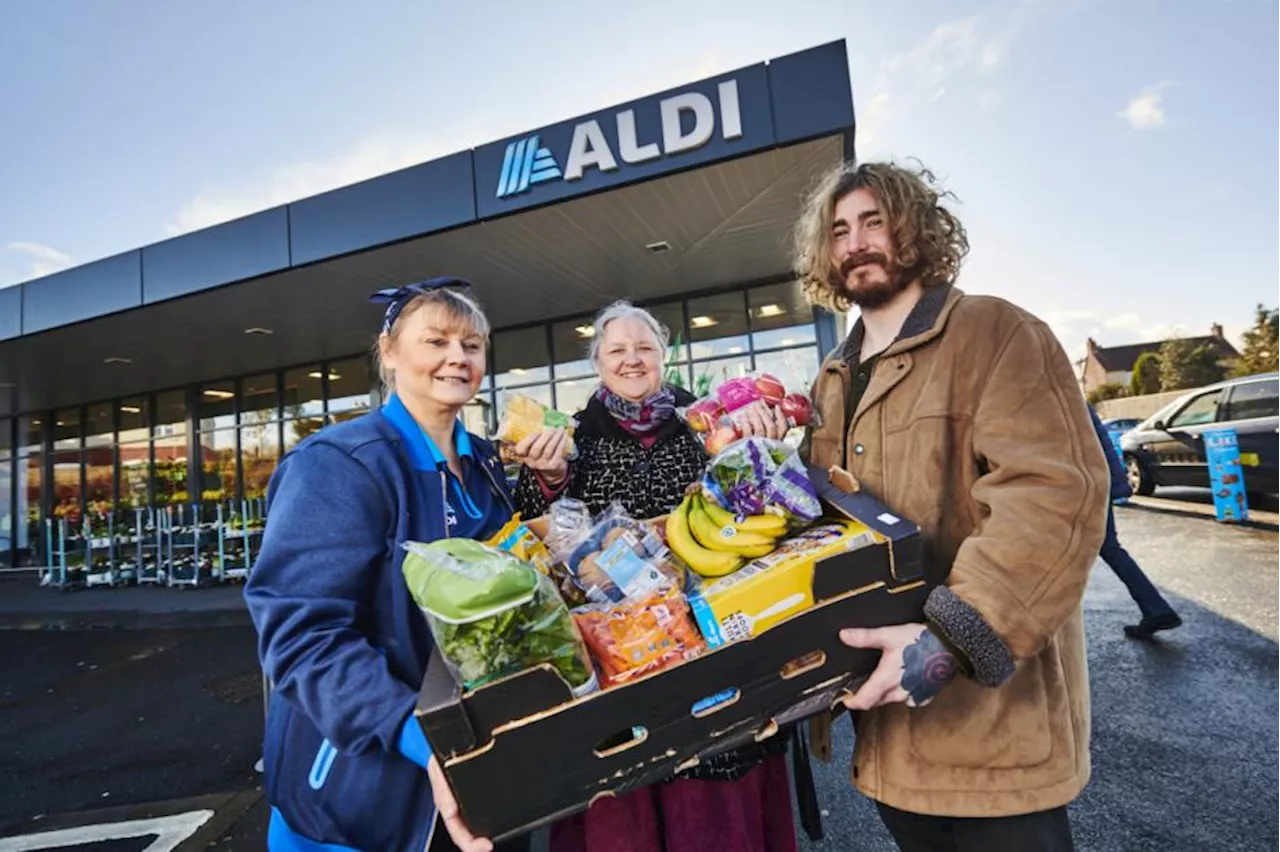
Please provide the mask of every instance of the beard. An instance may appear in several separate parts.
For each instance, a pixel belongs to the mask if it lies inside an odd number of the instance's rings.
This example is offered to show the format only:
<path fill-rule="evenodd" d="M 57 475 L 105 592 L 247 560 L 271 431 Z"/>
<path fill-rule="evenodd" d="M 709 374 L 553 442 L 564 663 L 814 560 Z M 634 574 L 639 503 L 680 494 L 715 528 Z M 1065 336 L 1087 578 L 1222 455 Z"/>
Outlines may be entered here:
<path fill-rule="evenodd" d="M 840 263 L 838 289 L 853 303 L 863 309 L 876 309 L 889 303 L 908 287 L 912 277 L 910 271 L 902 268 L 883 254 L 876 252 L 869 252 L 849 257 Z M 884 273 L 884 278 L 879 280 L 858 276 L 855 271 L 860 268 L 868 268 L 879 267 Z"/>

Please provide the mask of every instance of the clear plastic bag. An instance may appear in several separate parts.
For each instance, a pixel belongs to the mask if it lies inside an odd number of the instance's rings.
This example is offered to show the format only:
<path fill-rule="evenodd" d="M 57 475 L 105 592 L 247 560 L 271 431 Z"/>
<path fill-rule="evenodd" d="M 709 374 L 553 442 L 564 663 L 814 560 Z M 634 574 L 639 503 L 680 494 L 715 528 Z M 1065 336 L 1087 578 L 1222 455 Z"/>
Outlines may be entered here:
<path fill-rule="evenodd" d="M 577 457 L 577 448 L 573 438 L 577 423 L 576 419 L 564 413 L 548 407 L 525 395 L 513 392 L 505 395 L 505 407 L 494 438 L 508 450 L 525 438 L 545 429 L 562 428 L 567 431 L 569 438 L 565 452 L 566 458 L 573 460 Z"/>
<path fill-rule="evenodd" d="M 513 674 L 543 663 L 552 664 L 577 696 L 594 690 L 599 686 L 580 632 L 550 578 L 511 554 L 468 539 L 445 539 L 431 543 L 405 542 L 403 546 L 408 552 L 401 567 L 409 590 L 426 617 L 434 639 L 452 675 L 464 689 L 473 689 L 495 679 Z"/>
<path fill-rule="evenodd" d="M 669 585 L 648 595 L 616 603 L 593 604 L 575 609 L 573 615 L 598 667 L 605 687 L 619 684 L 695 657 L 705 651 L 706 645 L 693 621 L 687 601 L 679 588 Z"/>
<path fill-rule="evenodd" d="M 783 442 L 760 438 L 749 438 L 734 443 L 711 459 L 702 481 L 704 491 L 722 507 L 739 517 L 774 512 L 799 522 L 807 523 L 821 516 L 821 504 L 796 449 Z"/>
<path fill-rule="evenodd" d="M 779 409 L 785 414 L 789 428 L 821 426 L 821 418 L 806 394 L 788 390 L 778 378 L 768 373 L 758 373 L 730 379 L 723 382 L 708 395 L 679 410 L 678 413 L 702 439 L 712 455 L 720 452 L 733 442 L 742 438 L 745 409 L 755 404 Z"/>
<path fill-rule="evenodd" d="M 596 517 L 590 530 L 567 555 L 566 564 L 589 601 L 604 603 L 645 596 L 661 588 L 672 586 L 682 590 L 688 582 L 685 566 L 671 554 L 660 535 L 649 525 L 631 518 L 619 502 L 615 502 Z"/>

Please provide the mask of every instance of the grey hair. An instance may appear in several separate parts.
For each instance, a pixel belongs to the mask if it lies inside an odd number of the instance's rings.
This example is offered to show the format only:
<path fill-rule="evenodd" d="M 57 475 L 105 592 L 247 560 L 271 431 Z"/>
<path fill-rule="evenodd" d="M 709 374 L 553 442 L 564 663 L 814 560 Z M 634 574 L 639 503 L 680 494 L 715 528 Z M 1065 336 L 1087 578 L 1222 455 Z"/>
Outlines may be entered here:
<path fill-rule="evenodd" d="M 597 364 L 602 338 L 608 324 L 618 319 L 636 319 L 645 324 L 653 333 L 661 349 L 665 354 L 669 345 L 669 330 L 661 322 L 648 311 L 625 300 L 619 300 L 608 306 L 597 315 L 593 324 L 593 333 L 588 355 L 593 364 Z"/>

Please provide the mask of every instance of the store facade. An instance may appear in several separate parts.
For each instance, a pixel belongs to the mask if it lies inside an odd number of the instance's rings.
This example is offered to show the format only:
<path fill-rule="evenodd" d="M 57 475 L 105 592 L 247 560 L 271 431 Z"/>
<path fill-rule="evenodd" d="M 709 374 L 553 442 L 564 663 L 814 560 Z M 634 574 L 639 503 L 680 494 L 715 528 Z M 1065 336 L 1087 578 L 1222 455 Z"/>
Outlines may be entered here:
<path fill-rule="evenodd" d="M 203 515 L 262 496 L 280 455 L 325 425 L 358 416 L 381 402 L 368 355 L 379 311 L 365 300 L 371 291 L 446 272 L 470 279 L 494 326 L 488 376 L 466 419 L 476 432 L 490 428 L 506 392 L 518 391 L 567 411 L 578 410 L 596 384 L 586 353 L 594 311 L 618 297 L 645 304 L 671 329 L 668 376 L 691 390 L 751 369 L 773 371 L 790 386 L 805 386 L 836 339 L 836 318 L 808 307 L 788 272 L 787 241 L 803 192 L 819 172 L 853 153 L 853 116 L 844 43 L 836 42 L 585 116 L 0 291 L 0 567 L 46 564 L 49 531 L 64 520 L 75 535 L 98 536 L 148 507 L 186 506 Z"/>

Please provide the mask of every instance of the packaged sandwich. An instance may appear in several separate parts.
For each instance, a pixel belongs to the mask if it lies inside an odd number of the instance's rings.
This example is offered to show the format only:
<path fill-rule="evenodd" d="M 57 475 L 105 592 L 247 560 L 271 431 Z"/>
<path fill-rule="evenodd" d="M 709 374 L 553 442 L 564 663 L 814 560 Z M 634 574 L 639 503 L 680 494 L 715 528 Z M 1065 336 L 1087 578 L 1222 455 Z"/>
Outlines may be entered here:
<path fill-rule="evenodd" d="M 573 433 L 577 424 L 575 419 L 559 411 L 550 408 L 527 396 L 517 393 L 506 394 L 506 408 L 500 420 L 494 439 L 504 445 L 512 447 L 527 437 L 545 429 L 560 428 L 567 430 L 569 437 L 566 449 L 566 458 L 576 458 L 576 446 L 573 440 Z"/>

